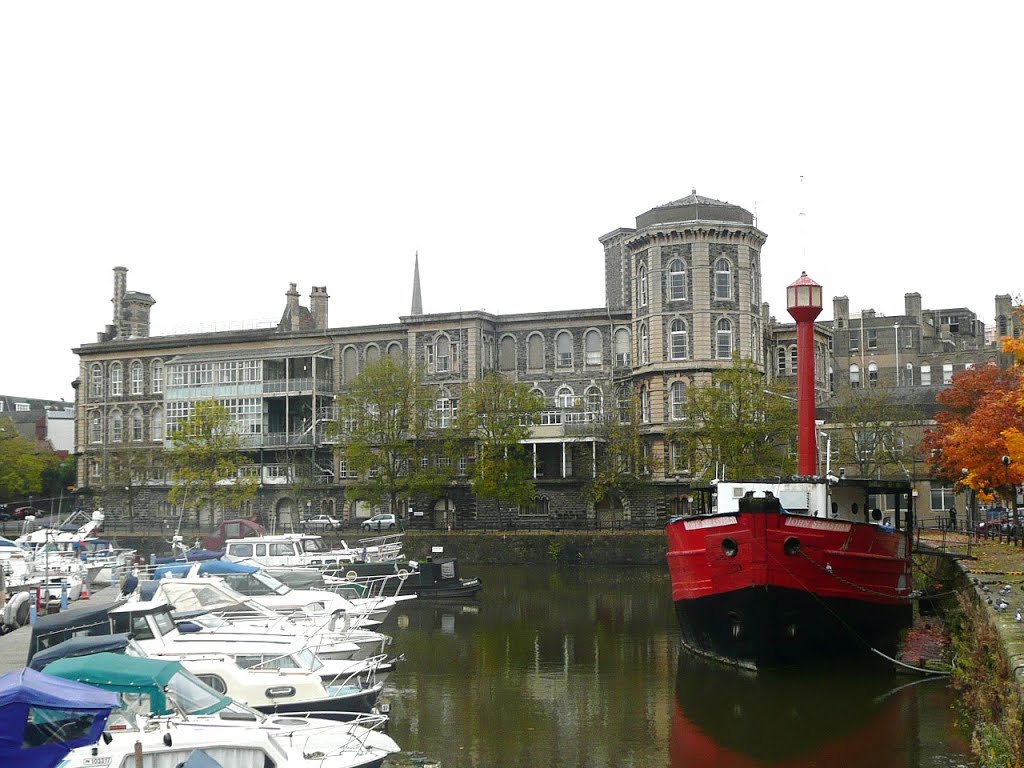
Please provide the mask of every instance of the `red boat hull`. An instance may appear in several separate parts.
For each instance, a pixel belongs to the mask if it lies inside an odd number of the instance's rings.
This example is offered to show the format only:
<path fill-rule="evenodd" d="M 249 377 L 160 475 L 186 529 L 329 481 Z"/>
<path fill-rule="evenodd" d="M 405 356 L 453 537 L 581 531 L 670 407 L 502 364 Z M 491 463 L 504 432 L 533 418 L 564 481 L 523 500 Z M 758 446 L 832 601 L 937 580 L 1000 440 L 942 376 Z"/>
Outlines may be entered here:
<path fill-rule="evenodd" d="M 775 509 L 674 519 L 667 525 L 669 566 L 675 607 L 685 645 L 697 652 L 742 666 L 754 668 L 794 663 L 802 660 L 869 651 L 872 647 L 892 655 L 901 630 L 909 626 L 912 618 L 909 541 L 905 534 L 880 525 L 786 514 Z"/>

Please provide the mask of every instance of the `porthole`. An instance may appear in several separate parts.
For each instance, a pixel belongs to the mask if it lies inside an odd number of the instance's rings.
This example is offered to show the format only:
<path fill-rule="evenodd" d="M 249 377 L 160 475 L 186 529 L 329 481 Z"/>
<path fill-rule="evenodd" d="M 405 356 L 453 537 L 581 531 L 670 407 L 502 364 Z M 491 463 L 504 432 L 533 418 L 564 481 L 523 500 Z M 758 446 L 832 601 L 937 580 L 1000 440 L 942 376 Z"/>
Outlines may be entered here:
<path fill-rule="evenodd" d="M 727 538 L 722 541 L 722 550 L 727 557 L 735 557 L 738 553 L 738 544 L 733 538 Z"/>
<path fill-rule="evenodd" d="M 800 552 L 800 543 L 798 539 L 794 537 L 789 537 L 784 542 L 784 551 L 786 555 L 793 556 Z"/>

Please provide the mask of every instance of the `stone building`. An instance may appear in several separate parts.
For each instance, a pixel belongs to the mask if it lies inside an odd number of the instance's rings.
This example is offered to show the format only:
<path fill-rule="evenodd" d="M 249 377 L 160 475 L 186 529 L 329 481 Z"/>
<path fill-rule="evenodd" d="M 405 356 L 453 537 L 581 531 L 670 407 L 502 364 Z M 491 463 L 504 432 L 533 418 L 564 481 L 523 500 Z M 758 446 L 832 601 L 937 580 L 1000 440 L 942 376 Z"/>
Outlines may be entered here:
<path fill-rule="evenodd" d="M 603 236 L 606 306 L 504 316 L 478 311 L 424 313 L 416 256 L 410 314 L 391 324 L 337 328 L 329 326 L 327 286 L 313 286 L 305 307 L 294 283 L 289 286 L 280 322 L 273 328 L 150 337 L 151 295 L 127 291 L 126 268 L 115 268 L 113 322 L 92 342 L 74 350 L 81 360 L 76 388 L 76 452 L 80 458 L 78 483 L 84 506 L 130 509 L 134 517 L 163 523 L 176 517 L 167 500 L 167 478 L 160 460 L 169 433 L 202 399 L 218 399 L 228 408 L 260 483 L 257 498 L 241 513 L 257 515 L 282 530 L 303 516 L 322 512 L 352 520 L 370 516 L 374 510 L 345 498 L 352 475 L 334 455 L 327 426 L 335 399 L 368 363 L 385 355 L 409 358 L 437 388 L 435 422 L 444 427 L 456 417 L 462 386 L 495 369 L 541 394 L 546 405 L 529 438 L 538 497 L 528 509 L 504 510 L 474 498 L 467 483 L 455 483 L 437 498 L 413 499 L 404 511 L 409 525 L 490 524 L 510 516 L 520 524 L 655 526 L 684 504 L 689 487 L 688 469 L 666 448 L 665 434 L 681 416 L 688 387 L 707 384 L 715 372 L 733 364 L 734 355 L 750 361 L 769 377 L 795 377 L 795 329 L 775 321 L 761 295 L 761 250 L 766 238 L 748 210 L 694 193 L 641 214 L 633 227 L 616 229 Z M 993 351 L 984 347 L 984 330 L 968 310 L 925 312 L 908 297 L 907 317 L 900 319 L 901 345 L 886 348 L 895 318 L 850 317 L 846 298 L 836 298 L 834 324 L 819 323 L 817 334 L 822 355 L 817 378 L 820 401 L 859 370 L 862 382 L 881 384 L 899 374 L 902 386 L 923 385 L 927 370 L 937 385 L 944 380 L 946 363 L 963 365 Z M 579 492 L 602 447 L 594 425 L 601 414 L 635 398 L 639 401 L 645 452 L 656 469 L 642 491 L 608 498 L 596 506 Z M 1007 296 L 1004 322 L 1013 323 Z"/>

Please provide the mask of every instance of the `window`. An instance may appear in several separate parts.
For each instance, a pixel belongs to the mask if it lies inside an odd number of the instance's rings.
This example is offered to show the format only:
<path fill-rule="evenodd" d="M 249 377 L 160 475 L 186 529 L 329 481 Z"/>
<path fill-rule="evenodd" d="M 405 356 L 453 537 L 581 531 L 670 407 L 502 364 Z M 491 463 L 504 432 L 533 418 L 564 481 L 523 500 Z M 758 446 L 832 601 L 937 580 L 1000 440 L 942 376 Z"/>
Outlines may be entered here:
<path fill-rule="evenodd" d="M 953 373 L 953 365 L 950 363 L 943 363 L 942 373 L 943 379 L 942 383 L 945 385 L 951 384 Z"/>
<path fill-rule="evenodd" d="M 686 418 L 685 409 L 687 397 L 687 391 L 685 382 L 677 381 L 672 384 L 670 392 L 671 394 L 671 416 L 672 420 L 682 420 Z"/>
<path fill-rule="evenodd" d="M 154 441 L 162 441 L 164 432 L 163 425 L 163 412 L 161 408 L 157 407 L 151 411 L 150 418 L 150 427 L 151 439 Z"/>
<path fill-rule="evenodd" d="M 649 341 L 646 324 L 640 324 L 640 360 L 641 364 L 645 364 L 649 363 Z"/>
<path fill-rule="evenodd" d="M 628 367 L 630 364 L 630 347 L 631 343 L 629 331 L 624 328 L 617 328 L 614 335 L 615 357 L 615 367 Z"/>
<path fill-rule="evenodd" d="M 731 359 L 732 355 L 732 326 L 730 320 L 723 318 L 717 322 L 716 331 L 716 357 L 719 359 Z"/>
<path fill-rule="evenodd" d="M 543 338 L 539 333 L 534 333 L 529 336 L 527 344 L 528 348 L 527 368 L 537 370 L 543 369 L 544 362 Z"/>
<path fill-rule="evenodd" d="M 585 365 L 600 365 L 602 361 L 602 341 L 600 332 L 595 329 L 591 329 L 586 332 L 584 339 L 585 357 Z"/>
<path fill-rule="evenodd" d="M 595 385 L 588 387 L 585 393 L 587 411 L 592 414 L 601 414 L 603 411 L 603 394 L 600 388 Z"/>
<path fill-rule="evenodd" d="M 959 316 L 949 314 L 951 315 L 940 315 L 940 326 L 948 326 L 949 331 L 952 333 L 959 333 Z"/>
<path fill-rule="evenodd" d="M 15 402 L 15 412 L 27 412 L 31 409 L 29 403 L 23 402 Z"/>
<path fill-rule="evenodd" d="M 449 371 L 451 367 L 451 343 L 449 339 L 446 335 L 441 335 L 436 338 L 435 343 L 436 356 L 433 371 L 439 373 L 444 373 Z"/>
<path fill-rule="evenodd" d="M 849 369 L 849 380 L 852 388 L 859 388 L 861 384 L 859 366 L 852 364 Z"/>
<path fill-rule="evenodd" d="M 732 297 L 732 286 L 731 265 L 728 259 L 720 258 L 715 263 L 715 277 L 714 281 L 715 299 L 727 300 Z"/>
<path fill-rule="evenodd" d="M 500 339 L 498 358 L 499 369 L 503 371 L 512 371 L 516 369 L 516 352 L 515 337 L 507 335 Z"/>
<path fill-rule="evenodd" d="M 682 360 L 689 358 L 688 345 L 688 333 L 686 325 L 684 321 L 680 319 L 676 319 L 672 321 L 670 328 L 670 357 L 674 360 Z"/>
<path fill-rule="evenodd" d="M 437 426 L 441 428 L 447 428 L 453 425 L 458 413 L 458 400 L 450 397 L 445 396 L 437 399 L 435 402 L 436 422 Z"/>
<path fill-rule="evenodd" d="M 789 348 L 790 365 L 790 369 L 794 375 L 798 372 L 798 351 L 797 346 L 794 345 Z M 819 359 L 824 359 L 824 356 L 820 356 Z"/>
<path fill-rule="evenodd" d="M 787 350 L 784 346 L 777 349 L 777 372 L 780 377 L 786 375 L 787 369 Z"/>
<path fill-rule="evenodd" d="M 651 419 L 650 400 L 650 395 L 649 390 L 646 385 L 641 388 L 641 419 L 643 423 L 650 423 Z"/>
<path fill-rule="evenodd" d="M 143 392 L 143 368 L 142 363 L 138 361 L 134 361 L 131 365 L 130 372 L 130 393 L 133 395 L 141 395 Z"/>
<path fill-rule="evenodd" d="M 89 390 L 90 397 L 100 399 L 103 395 L 103 377 L 102 366 L 98 363 L 92 365 L 90 369 Z"/>
<path fill-rule="evenodd" d="M 632 407 L 630 391 L 627 387 L 621 387 L 618 392 L 617 402 L 616 404 L 620 423 L 626 424 L 632 422 Z"/>
<path fill-rule="evenodd" d="M 113 410 L 110 415 L 110 440 L 113 442 L 121 442 L 123 437 L 123 421 L 121 412 L 118 410 Z"/>
<path fill-rule="evenodd" d="M 573 363 L 573 341 L 570 333 L 563 331 L 556 336 L 556 350 L 557 352 L 556 365 L 561 368 L 572 367 Z"/>
<path fill-rule="evenodd" d="M 575 398 L 573 390 L 567 386 L 561 386 L 556 393 L 556 407 L 566 409 L 574 407 Z"/>
<path fill-rule="evenodd" d="M 877 329 L 867 329 L 867 349 L 877 349 Z"/>
<path fill-rule="evenodd" d="M 687 297 L 687 278 L 685 262 L 681 259 L 675 259 L 670 262 L 669 269 L 669 300 L 685 300 Z"/>
<path fill-rule="evenodd" d="M 122 367 L 120 363 L 116 362 L 110 365 L 110 396 L 121 396 L 123 393 L 123 378 Z"/>
<path fill-rule="evenodd" d="M 931 508 L 933 511 L 946 510 L 955 506 L 955 496 L 954 489 L 949 486 L 942 486 L 933 484 L 930 491 L 931 501 Z"/>
<path fill-rule="evenodd" d="M 638 305 L 642 307 L 647 306 L 648 302 L 648 276 L 646 266 L 640 266 L 638 270 Z"/>
<path fill-rule="evenodd" d="M 345 383 L 351 383 L 358 375 L 358 357 L 355 347 L 350 346 L 345 348 L 342 357 L 342 378 Z"/>
<path fill-rule="evenodd" d="M 878 384 L 878 365 L 872 362 L 868 366 L 868 387 L 876 387 Z"/>
<path fill-rule="evenodd" d="M 155 394 L 163 393 L 164 373 L 164 365 L 162 361 L 156 359 L 151 366 L 151 391 Z"/>
<path fill-rule="evenodd" d="M 102 422 L 102 418 L 99 411 L 92 411 L 89 417 L 89 442 L 94 444 L 101 443 L 103 438 Z"/>
<path fill-rule="evenodd" d="M 131 425 L 131 441 L 143 441 L 143 415 L 141 410 L 136 408 L 131 411 L 130 417 Z"/>
<path fill-rule="evenodd" d="M 931 386 L 931 369 L 929 364 L 922 364 L 920 367 L 920 384 L 923 386 Z"/>
<path fill-rule="evenodd" d="M 378 361 L 381 356 L 380 350 L 378 346 L 373 344 L 367 346 L 364 353 L 365 359 L 368 364 Z"/>
<path fill-rule="evenodd" d="M 399 361 L 403 355 L 403 351 L 400 344 L 393 342 L 387 346 L 387 354 L 392 360 Z"/>

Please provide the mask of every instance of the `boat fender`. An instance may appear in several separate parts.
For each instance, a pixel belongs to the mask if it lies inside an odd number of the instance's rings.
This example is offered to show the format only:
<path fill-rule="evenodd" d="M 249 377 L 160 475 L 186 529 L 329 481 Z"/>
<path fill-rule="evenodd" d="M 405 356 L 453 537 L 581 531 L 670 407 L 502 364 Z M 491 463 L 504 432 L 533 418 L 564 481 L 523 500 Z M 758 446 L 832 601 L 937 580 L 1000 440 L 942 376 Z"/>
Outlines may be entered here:
<path fill-rule="evenodd" d="M 403 581 L 409 576 L 409 571 L 403 568 L 398 570 L 397 574 L 399 578 Z"/>
<path fill-rule="evenodd" d="M 15 628 L 26 625 L 29 620 L 30 607 L 29 609 L 30 596 L 28 592 L 19 592 L 11 597 L 3 609 L 3 624 Z"/>
<path fill-rule="evenodd" d="M 358 573 L 353 570 L 351 570 L 346 573 L 345 577 L 348 581 L 353 582 L 358 578 Z"/>

